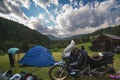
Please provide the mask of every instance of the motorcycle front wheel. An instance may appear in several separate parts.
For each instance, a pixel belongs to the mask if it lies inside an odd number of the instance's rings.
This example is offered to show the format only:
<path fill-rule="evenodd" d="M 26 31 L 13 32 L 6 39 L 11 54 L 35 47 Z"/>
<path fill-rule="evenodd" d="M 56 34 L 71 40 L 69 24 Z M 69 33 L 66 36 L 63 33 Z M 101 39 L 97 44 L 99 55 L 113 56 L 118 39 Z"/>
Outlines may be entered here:
<path fill-rule="evenodd" d="M 52 80 L 64 80 L 68 78 L 68 71 L 61 65 L 56 65 L 52 67 L 51 68 L 49 72 L 49 75 Z"/>

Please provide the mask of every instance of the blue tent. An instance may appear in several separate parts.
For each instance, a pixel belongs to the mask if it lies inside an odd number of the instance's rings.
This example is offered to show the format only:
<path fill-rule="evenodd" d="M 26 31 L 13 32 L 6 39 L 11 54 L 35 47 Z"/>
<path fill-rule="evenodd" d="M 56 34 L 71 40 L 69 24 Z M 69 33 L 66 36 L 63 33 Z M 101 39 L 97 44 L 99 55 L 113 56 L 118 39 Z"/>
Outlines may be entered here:
<path fill-rule="evenodd" d="M 32 48 L 28 50 L 28 51 L 20 61 L 19 63 L 24 65 L 35 66 L 49 66 L 54 64 L 55 62 L 51 52 L 47 49 L 44 47 L 40 46 L 36 46 Z"/>

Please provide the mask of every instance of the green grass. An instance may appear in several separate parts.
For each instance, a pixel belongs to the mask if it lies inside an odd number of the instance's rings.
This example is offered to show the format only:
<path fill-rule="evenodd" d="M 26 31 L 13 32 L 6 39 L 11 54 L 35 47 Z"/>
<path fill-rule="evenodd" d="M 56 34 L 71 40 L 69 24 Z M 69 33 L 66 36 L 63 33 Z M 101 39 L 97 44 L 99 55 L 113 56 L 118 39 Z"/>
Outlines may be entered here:
<path fill-rule="evenodd" d="M 0 70 L 4 72 L 5 71 L 11 69 L 12 69 L 13 73 L 20 73 L 22 71 L 28 72 L 38 76 L 38 77 L 43 79 L 44 80 L 50 80 L 50 78 L 48 74 L 50 67 L 19 67 L 19 64 L 17 63 L 15 63 L 16 67 L 15 68 L 11 68 L 9 64 L 9 61 L 7 53 L 6 55 L 0 56 Z M 116 54 L 115 57 L 115 65 L 114 63 L 116 70 L 120 70 L 119 66 L 120 68 L 120 55 L 118 54 Z M 53 55 L 55 59 L 55 61 L 60 61 L 61 60 L 61 56 L 62 52 L 53 52 Z M 84 45 L 89 54 L 89 56 L 90 56 L 95 53 L 98 53 L 96 52 L 91 52 L 93 51 L 89 50 L 89 46 L 92 44 L 89 43 L 85 43 L 87 44 L 81 44 Z M 66 80 L 88 80 L 87 78 L 76 78 L 70 77 Z M 109 80 L 108 76 L 104 79 L 98 79 L 101 80 Z M 90 78 L 89 80 L 99 80 L 96 78 Z M 81 45 L 75 45 L 80 48 Z M 23 55 L 22 53 L 21 57 L 21 59 Z"/>

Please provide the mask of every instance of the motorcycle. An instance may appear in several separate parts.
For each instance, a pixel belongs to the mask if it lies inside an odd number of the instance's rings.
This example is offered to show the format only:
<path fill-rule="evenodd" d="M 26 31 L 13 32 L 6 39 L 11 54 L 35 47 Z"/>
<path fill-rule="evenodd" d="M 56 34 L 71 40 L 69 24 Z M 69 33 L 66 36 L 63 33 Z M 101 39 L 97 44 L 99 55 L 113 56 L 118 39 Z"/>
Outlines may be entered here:
<path fill-rule="evenodd" d="M 84 59 L 85 61 L 84 52 L 82 50 L 78 50 L 78 52 L 76 53 L 78 53 L 76 58 L 69 56 L 74 52 L 70 52 L 72 51 L 71 49 L 75 48 L 75 43 L 74 41 L 70 41 L 72 42 L 65 48 L 63 52 L 62 57 L 63 60 L 57 63 L 53 66 L 51 67 L 49 71 L 49 75 L 52 80 L 65 80 L 69 77 L 67 76 L 78 77 L 95 77 L 100 76 L 101 72 L 103 76 L 104 74 L 112 71 L 115 72 L 115 70 L 112 65 L 111 67 L 110 64 L 113 64 L 114 60 L 113 55 L 114 57 L 114 53 L 110 52 L 98 53 L 100 54 L 96 56 L 93 56 L 92 58 L 88 56 L 87 57 L 86 65 L 83 65 Z M 77 59 L 77 61 L 74 60 Z M 99 56 L 99 59 L 98 57 Z"/>

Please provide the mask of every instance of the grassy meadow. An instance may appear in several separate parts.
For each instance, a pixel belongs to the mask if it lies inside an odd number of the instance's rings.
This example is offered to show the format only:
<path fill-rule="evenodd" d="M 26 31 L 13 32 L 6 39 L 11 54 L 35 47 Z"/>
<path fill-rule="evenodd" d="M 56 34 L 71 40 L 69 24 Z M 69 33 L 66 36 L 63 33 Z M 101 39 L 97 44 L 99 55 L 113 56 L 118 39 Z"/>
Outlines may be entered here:
<path fill-rule="evenodd" d="M 19 64 L 17 63 L 15 63 L 16 67 L 12 68 L 10 67 L 9 62 L 9 61 L 7 53 L 6 55 L 0 56 L 0 70 L 4 72 L 5 71 L 11 69 L 12 69 L 13 73 L 20 73 L 22 71 L 28 72 L 38 76 L 40 78 L 44 80 L 50 80 L 50 78 L 48 74 L 50 67 L 19 67 Z M 115 57 L 115 62 L 114 66 L 116 70 L 120 70 L 120 55 L 118 54 L 116 54 Z M 90 56 L 95 53 L 98 53 L 96 52 L 91 52 L 93 51 L 89 50 L 89 46 L 92 44 L 88 43 L 84 43 L 86 44 L 80 44 L 76 45 L 78 48 L 82 45 L 84 45 L 86 49 L 88 52 L 89 56 Z M 58 52 L 60 51 L 56 52 L 52 52 L 53 55 L 55 59 L 55 61 L 60 61 L 61 60 L 61 56 L 62 52 Z M 66 80 L 87 80 L 89 79 L 83 78 L 74 78 L 70 77 Z M 100 79 L 94 78 L 90 78 L 89 80 L 110 80 L 107 75 L 105 78 Z M 21 59 L 24 55 L 25 54 L 21 54 Z"/>

